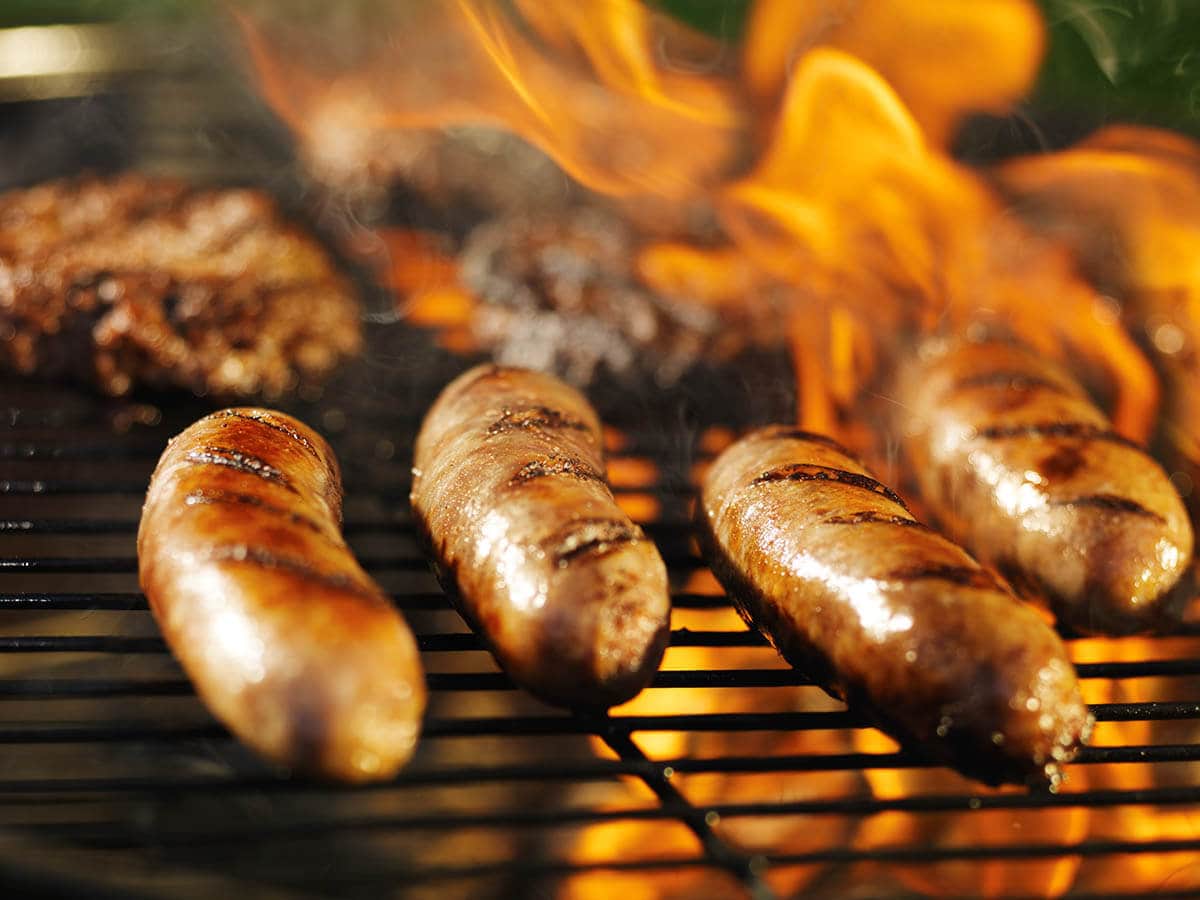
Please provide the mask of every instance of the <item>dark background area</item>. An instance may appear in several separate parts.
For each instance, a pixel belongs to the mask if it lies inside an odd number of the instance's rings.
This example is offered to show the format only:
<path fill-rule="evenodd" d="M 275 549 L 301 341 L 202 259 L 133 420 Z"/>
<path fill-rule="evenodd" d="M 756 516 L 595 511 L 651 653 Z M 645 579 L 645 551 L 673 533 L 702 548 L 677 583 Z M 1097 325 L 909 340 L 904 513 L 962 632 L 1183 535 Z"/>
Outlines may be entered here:
<path fill-rule="evenodd" d="M 1195 0 L 1039 0 L 1050 31 L 1049 50 L 1034 94 L 1021 106 L 1009 127 L 1037 132 L 1037 142 L 1054 146 L 1067 143 L 1108 122 L 1121 121 L 1162 126 L 1200 136 L 1200 3 Z M 203 13 L 211 4 L 176 0 L 0 0 L 0 26 L 108 20 L 130 17 L 172 18 Z M 665 11 L 727 42 L 739 41 L 752 0 L 647 0 Z M 1029 135 L 1013 143 L 1029 143 Z M 1002 130 L 997 139 L 1005 144 Z"/>

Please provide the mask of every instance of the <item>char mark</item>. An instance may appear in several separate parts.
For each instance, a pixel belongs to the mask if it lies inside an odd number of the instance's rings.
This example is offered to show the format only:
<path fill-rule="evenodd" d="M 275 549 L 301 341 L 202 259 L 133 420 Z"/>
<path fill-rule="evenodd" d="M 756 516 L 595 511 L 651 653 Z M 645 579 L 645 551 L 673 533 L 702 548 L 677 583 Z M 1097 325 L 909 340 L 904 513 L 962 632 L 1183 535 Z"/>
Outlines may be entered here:
<path fill-rule="evenodd" d="M 981 387 L 1001 387 L 1024 391 L 1039 389 L 1061 394 L 1070 394 L 1075 393 L 1060 382 L 1018 370 L 996 370 L 969 375 L 955 382 L 946 394 L 952 394 L 963 390 Z"/>
<path fill-rule="evenodd" d="M 948 565 L 917 565 L 895 570 L 886 575 L 886 579 L 909 583 L 921 580 L 934 580 L 945 581 L 961 586 L 985 589 L 998 587 L 995 577 L 987 570 L 975 567 Z"/>
<path fill-rule="evenodd" d="M 550 455 L 545 458 L 532 460 L 524 464 L 508 481 L 508 486 L 516 487 L 541 478 L 552 476 L 562 476 L 584 481 L 591 481 L 605 484 L 604 476 L 588 463 L 576 457 L 557 455 Z"/>
<path fill-rule="evenodd" d="M 1114 431 L 1091 424 L 1072 422 L 1043 422 L 1021 425 L 998 426 L 976 430 L 974 437 L 989 440 L 999 440 L 1030 437 L 1052 437 L 1111 443 L 1142 451 L 1139 445 Z"/>
<path fill-rule="evenodd" d="M 308 517 L 266 501 L 254 495 L 231 491 L 207 489 L 196 489 L 185 496 L 186 505 L 233 505 L 250 507 L 284 519 L 291 523 L 305 528 L 330 540 L 328 533 L 318 522 Z"/>
<path fill-rule="evenodd" d="M 788 426 L 781 426 L 768 429 L 764 432 L 764 437 L 775 439 L 792 439 L 810 443 L 817 443 L 828 447 L 850 458 L 854 458 L 853 454 L 836 440 L 826 435 Z"/>
<path fill-rule="evenodd" d="M 311 455 L 322 463 L 326 462 L 314 444 L 306 437 L 297 430 L 267 414 L 262 412 L 254 412 L 250 413 L 232 409 L 228 409 L 211 414 L 208 418 L 212 419 L 223 418 L 234 418 L 257 423 L 287 436 L 300 445 Z"/>
<path fill-rule="evenodd" d="M 229 448 L 209 445 L 197 450 L 189 451 L 184 459 L 193 464 L 209 464 L 227 467 L 279 485 L 294 493 L 296 489 L 282 472 L 259 457 Z"/>
<path fill-rule="evenodd" d="M 897 493 L 885 485 L 867 476 L 832 467 L 809 464 L 794 463 L 767 470 L 752 481 L 754 485 L 783 481 L 830 481 L 869 491 L 887 498 L 907 511 L 907 506 Z"/>
<path fill-rule="evenodd" d="M 340 591 L 371 599 L 381 599 L 379 593 L 358 580 L 344 574 L 324 572 L 314 568 L 303 559 L 275 554 L 265 548 L 237 544 L 214 547 L 204 555 L 205 561 L 242 563 L 268 570 L 279 571 L 321 587 Z"/>
<path fill-rule="evenodd" d="M 1078 507 L 1091 507 L 1116 512 L 1128 513 L 1132 515 L 1151 519 L 1165 524 L 1163 516 L 1148 509 L 1137 501 L 1116 495 L 1104 493 L 1099 493 L 1069 499 L 1052 501 L 1051 505 L 1055 506 Z"/>
<path fill-rule="evenodd" d="M 516 430 L 543 430 L 556 431 L 568 429 L 585 432 L 589 432 L 590 428 L 585 422 L 557 410 L 542 406 L 531 406 L 514 409 L 504 408 L 500 417 L 487 428 L 487 435 L 494 435 Z"/>
<path fill-rule="evenodd" d="M 640 528 L 627 520 L 598 518 L 587 518 L 573 521 L 546 541 L 544 547 L 557 566 L 564 568 L 580 558 L 603 556 L 626 545 L 639 542 L 645 538 Z"/>
<path fill-rule="evenodd" d="M 884 524 L 928 530 L 928 526 L 912 518 L 904 516 L 882 513 L 874 511 L 863 511 L 851 513 L 831 515 L 822 520 L 822 524 L 837 525 Z"/>

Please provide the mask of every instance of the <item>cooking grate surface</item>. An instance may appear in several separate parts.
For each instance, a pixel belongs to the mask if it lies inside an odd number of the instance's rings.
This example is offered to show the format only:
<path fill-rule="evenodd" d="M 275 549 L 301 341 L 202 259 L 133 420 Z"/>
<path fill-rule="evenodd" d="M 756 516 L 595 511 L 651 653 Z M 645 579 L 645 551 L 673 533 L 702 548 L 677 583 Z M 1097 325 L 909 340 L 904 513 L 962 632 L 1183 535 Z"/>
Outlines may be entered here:
<path fill-rule="evenodd" d="M 694 554 L 689 519 L 693 466 L 704 461 L 708 427 L 735 428 L 791 415 L 787 364 L 761 357 L 721 373 L 698 374 L 673 392 L 610 385 L 591 395 L 609 425 L 610 465 L 618 496 L 658 543 L 673 577 L 672 645 L 651 690 L 611 715 L 572 715 L 548 708 L 514 689 L 443 597 L 417 548 L 407 502 L 410 448 L 422 414 L 442 386 L 468 363 L 434 350 L 429 335 L 396 326 L 371 325 L 365 354 L 339 374 L 323 393 L 280 404 L 331 438 L 346 476 L 346 535 L 364 564 L 415 625 L 428 675 L 431 707 L 414 763 L 387 785 L 342 787 L 287 777 L 250 756 L 205 711 L 161 641 L 136 582 L 135 532 L 149 474 L 167 439 L 215 406 L 170 394 L 106 400 L 81 388 L 0 379 L 0 881 L 12 896 L 501 897 L 672 897 L 1043 895 L 1070 889 L 1071 896 L 1197 895 L 1200 865 L 1200 627 L 1171 638 L 1069 642 L 1100 725 L 1060 794 L 988 790 L 894 747 L 795 672 L 736 618 Z M 278 124 L 265 117 L 207 36 L 170 33 L 136 45 L 157 48 L 145 71 L 78 102 L 9 104 L 0 118 L 4 186 L 92 168 L 134 167 L 197 179 L 261 184 L 297 207 L 304 188 Z"/>
<path fill-rule="evenodd" d="M 1107 643 L 1111 657 L 1079 664 L 1085 683 L 1105 684 L 1110 700 L 1093 706 L 1101 723 L 1137 723 L 1136 740 L 1105 740 L 1083 752 L 1061 794 L 985 790 L 906 752 L 861 749 L 867 725 L 823 696 L 732 617 L 725 598 L 708 588 L 690 542 L 688 472 L 708 456 L 699 446 L 701 387 L 643 400 L 615 391 L 600 406 L 608 412 L 610 460 L 619 495 L 659 543 L 675 583 L 675 622 L 665 667 L 642 700 L 608 715 L 571 715 L 545 707 L 515 690 L 443 598 L 416 546 L 407 504 L 409 454 L 419 417 L 440 386 L 466 364 L 433 351 L 426 336 L 397 326 L 374 326 L 368 351 L 319 397 L 284 405 L 329 435 L 346 470 L 347 538 L 417 629 L 432 697 L 420 753 L 410 768 L 388 785 L 346 788 L 286 777 L 250 757 L 201 707 L 158 635 L 136 583 L 135 533 L 144 487 L 166 439 L 213 406 L 169 395 L 112 401 L 69 387 L 9 381 L 0 414 L 0 746 L 0 871 L 23 890 L 53 895 L 79 889 L 188 897 L 231 888 L 257 895 L 545 896 L 554 883 L 601 871 L 657 877 L 704 869 L 708 889 L 767 897 L 788 891 L 788 872 L 822 870 L 806 888 L 836 892 L 836 873 L 869 867 L 931 868 L 950 863 L 1089 859 L 1200 853 L 1200 830 L 1169 836 L 1001 833 L 999 842 L 946 843 L 919 827 L 906 839 L 880 845 L 841 841 L 831 823 L 861 823 L 908 812 L 917 823 L 950 815 L 1028 818 L 1083 811 L 1200 809 L 1200 740 L 1187 723 L 1200 718 L 1195 689 L 1200 662 L 1193 634 L 1159 640 Z M 677 834 L 664 845 L 580 852 L 581 834 L 622 824 Z M 868 787 L 832 793 L 792 786 L 796 779 L 860 778 L 873 772 L 908 773 L 915 788 L 885 796 Z M 748 840 L 736 824 L 795 821 L 834 834 L 824 845 L 787 828 Z M 1169 772 L 1171 777 L 1090 781 L 1092 770 Z M 1122 685 L 1168 685 L 1161 700 L 1127 700 Z M 716 795 L 691 787 L 722 778 Z"/>

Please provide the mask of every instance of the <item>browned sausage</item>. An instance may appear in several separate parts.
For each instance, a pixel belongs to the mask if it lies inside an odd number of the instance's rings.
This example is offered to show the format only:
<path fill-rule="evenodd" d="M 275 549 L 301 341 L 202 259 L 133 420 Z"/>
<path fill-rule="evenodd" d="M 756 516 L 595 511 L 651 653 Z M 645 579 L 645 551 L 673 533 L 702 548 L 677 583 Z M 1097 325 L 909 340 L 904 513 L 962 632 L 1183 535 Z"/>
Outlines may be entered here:
<path fill-rule="evenodd" d="M 425 686 L 416 643 L 411 631 L 380 588 L 361 569 L 341 536 L 341 483 L 335 456 L 323 439 L 296 419 L 269 410 L 242 408 L 213 413 L 192 425 L 169 444 L 152 478 L 138 534 L 140 581 L 166 640 L 212 712 L 244 742 L 276 762 L 321 775 L 353 781 L 386 778 L 395 773 L 414 752 L 425 702 Z"/>
<path fill-rule="evenodd" d="M 448 384 L 426 417 L 416 443 L 412 500 L 415 516 L 432 551 L 441 577 L 463 613 L 489 643 L 501 665 L 514 680 L 547 702 L 565 706 L 604 707 L 623 702 L 639 692 L 656 673 L 668 636 L 670 606 L 666 569 L 655 547 L 617 505 L 605 480 L 600 421 L 582 394 L 548 375 L 517 369 L 481 365 Z"/>
<path fill-rule="evenodd" d="M 902 374 L 897 409 L 902 419 L 897 426 L 924 499 L 951 534 L 985 560 L 996 565 L 1019 586 L 1046 597 L 1062 621 L 1083 632 L 1123 633 L 1146 629 L 1167 616 L 1167 595 L 1187 568 L 1193 550 L 1193 536 L 1184 505 L 1161 467 L 1139 447 L 1120 436 L 1069 373 L 1026 349 L 1009 343 L 959 343 L 929 350 Z"/>
<path fill-rule="evenodd" d="M 1061 763 L 1072 758 L 1092 722 L 1061 640 L 1036 612 L 1007 592 L 963 550 L 914 520 L 901 499 L 829 438 L 779 426 L 758 430 L 731 446 L 715 460 L 705 480 L 697 513 L 700 535 L 712 567 L 746 620 L 763 631 L 782 655 L 832 693 L 868 714 L 892 735 L 985 782 L 1059 780 Z"/>

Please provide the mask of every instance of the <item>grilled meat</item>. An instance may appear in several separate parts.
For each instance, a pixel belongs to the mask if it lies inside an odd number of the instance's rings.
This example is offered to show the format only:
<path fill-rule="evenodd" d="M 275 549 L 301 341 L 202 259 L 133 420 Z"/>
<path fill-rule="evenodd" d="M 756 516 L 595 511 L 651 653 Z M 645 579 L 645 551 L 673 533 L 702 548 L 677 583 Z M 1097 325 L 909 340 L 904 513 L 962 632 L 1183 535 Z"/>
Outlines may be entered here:
<path fill-rule="evenodd" d="M 550 376 L 524 370 L 481 365 L 448 385 L 425 418 L 415 448 L 412 506 L 442 578 L 466 618 L 485 637 L 502 666 L 514 680 L 547 702 L 570 707 L 606 707 L 625 701 L 640 691 L 656 673 L 667 641 L 670 609 L 666 569 L 655 547 L 617 505 L 605 480 L 600 421 L 583 396 Z"/>
<path fill-rule="evenodd" d="M 328 373 L 341 358 L 358 350 L 361 338 L 357 304 L 348 286 L 315 241 L 285 221 L 271 200 L 261 192 L 243 189 L 195 190 L 175 181 L 126 175 L 109 180 L 89 177 L 49 183 L 0 196 L 0 367 L 26 374 L 79 377 L 96 382 L 104 392 L 120 396 L 138 384 L 181 387 L 213 395 L 281 395 L 302 379 L 316 379 Z"/>
<path fill-rule="evenodd" d="M 244 742 L 276 762 L 329 777 L 355 781 L 390 778 L 414 752 L 425 702 L 425 687 L 415 638 L 388 598 L 358 565 L 340 534 L 341 488 L 337 463 L 327 443 L 300 422 L 280 413 L 250 407 L 217 412 L 192 425 L 168 445 L 152 478 L 138 534 L 140 581 L 164 636 L 210 710 Z"/>
<path fill-rule="evenodd" d="M 763 631 L 782 655 L 835 695 L 866 712 L 892 735 L 985 782 L 1059 780 L 1061 763 L 1071 758 L 1090 728 L 1091 721 L 1061 640 L 1036 612 L 1013 597 L 965 551 L 913 519 L 902 500 L 830 439 L 780 426 L 754 431 L 718 456 L 704 482 L 696 517 L 706 554 L 746 621 Z"/>
<path fill-rule="evenodd" d="M 1124 633 L 1148 629 L 1169 616 L 1169 594 L 1190 562 L 1194 538 L 1184 505 L 1163 470 L 1141 448 L 1120 436 L 1069 373 L 1026 349 L 1006 342 L 956 344 L 930 349 L 902 372 L 898 399 L 903 421 L 897 425 L 923 497 L 947 529 L 980 557 L 996 565 L 1018 585 L 1047 598 L 1062 621 L 1081 632 Z"/>
<path fill-rule="evenodd" d="M 576 385 L 590 383 L 602 370 L 623 379 L 650 378 L 662 385 L 672 385 L 699 362 L 727 361 L 748 348 L 779 345 L 778 314 L 761 294 L 719 310 L 686 296 L 672 297 L 649 289 L 633 270 L 639 239 L 627 222 L 599 207 L 583 207 L 550 219 L 510 214 L 474 228 L 460 254 L 460 273 L 464 284 L 481 302 L 471 323 L 475 338 L 500 363 L 556 372 Z"/>

